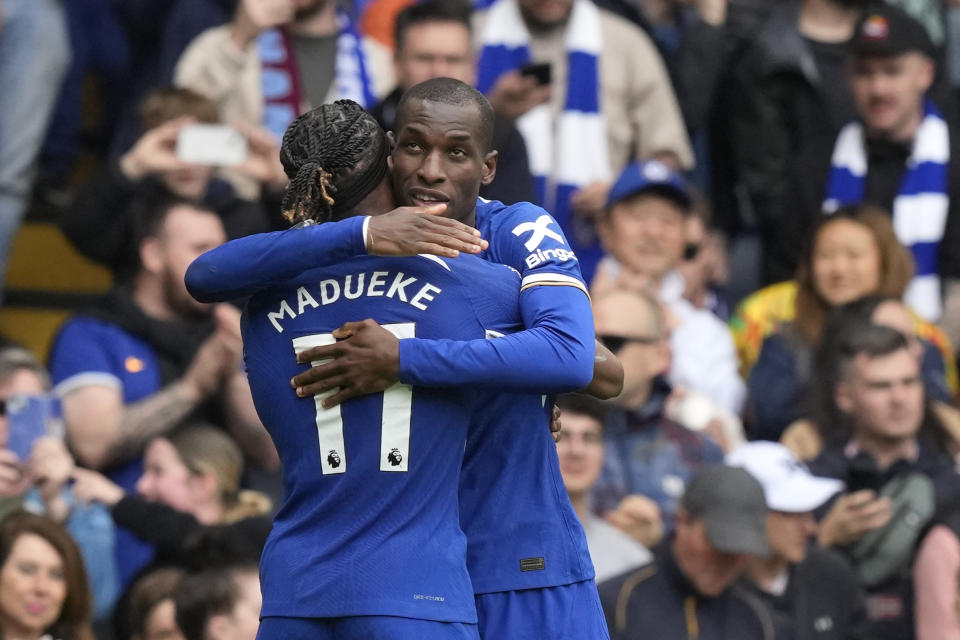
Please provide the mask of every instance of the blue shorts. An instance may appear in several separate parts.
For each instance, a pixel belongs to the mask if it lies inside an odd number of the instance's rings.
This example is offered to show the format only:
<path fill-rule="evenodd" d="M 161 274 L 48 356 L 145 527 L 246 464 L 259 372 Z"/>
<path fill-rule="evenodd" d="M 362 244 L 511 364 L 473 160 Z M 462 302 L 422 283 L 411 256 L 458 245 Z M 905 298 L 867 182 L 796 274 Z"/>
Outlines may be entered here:
<path fill-rule="evenodd" d="M 591 579 L 561 586 L 483 594 L 475 596 L 479 623 L 480 637 L 484 640 L 610 640 L 595 581 Z"/>
<path fill-rule="evenodd" d="M 257 640 L 471 640 L 479 640 L 478 628 L 476 624 L 453 623 L 389 616 L 355 616 L 338 618 L 305 618 L 265 617 L 261 619 Z"/>

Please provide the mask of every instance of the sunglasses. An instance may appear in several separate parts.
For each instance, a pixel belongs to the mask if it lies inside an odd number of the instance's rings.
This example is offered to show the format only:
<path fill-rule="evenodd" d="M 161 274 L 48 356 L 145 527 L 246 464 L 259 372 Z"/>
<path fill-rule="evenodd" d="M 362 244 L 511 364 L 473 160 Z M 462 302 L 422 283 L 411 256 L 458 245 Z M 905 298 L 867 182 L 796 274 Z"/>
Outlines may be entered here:
<path fill-rule="evenodd" d="M 602 345 L 612 352 L 616 353 L 623 349 L 627 344 L 632 343 L 648 345 L 658 344 L 662 341 L 662 337 L 646 336 L 633 336 L 605 335 L 598 335 L 596 338 Z"/>

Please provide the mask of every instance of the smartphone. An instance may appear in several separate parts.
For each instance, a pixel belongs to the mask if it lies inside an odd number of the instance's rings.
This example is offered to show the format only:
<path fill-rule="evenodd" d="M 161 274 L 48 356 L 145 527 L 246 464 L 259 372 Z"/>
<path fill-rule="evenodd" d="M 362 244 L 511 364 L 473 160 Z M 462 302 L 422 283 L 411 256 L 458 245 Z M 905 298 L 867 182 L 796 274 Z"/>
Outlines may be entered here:
<path fill-rule="evenodd" d="M 853 493 L 865 489 L 869 489 L 878 493 L 882 486 L 882 478 L 874 463 L 865 461 L 858 455 L 851 462 L 847 472 L 846 481 L 846 489 L 847 493 Z"/>
<path fill-rule="evenodd" d="M 7 448 L 13 451 L 21 461 L 28 460 L 35 442 L 41 437 L 48 436 L 63 438 L 63 425 L 61 417 L 59 400 L 53 396 L 13 396 L 7 400 L 8 431 Z"/>
<path fill-rule="evenodd" d="M 179 159 L 190 164 L 218 166 L 236 166 L 246 159 L 248 151 L 246 138 L 239 131 L 227 125 L 209 124 L 191 124 L 183 127 L 178 136 L 176 146 L 176 154 Z"/>
<path fill-rule="evenodd" d="M 541 63 L 530 63 L 525 65 L 519 69 L 519 73 L 523 76 L 527 76 L 535 78 L 537 84 L 541 86 L 550 84 L 552 79 L 551 65 L 548 61 Z"/>

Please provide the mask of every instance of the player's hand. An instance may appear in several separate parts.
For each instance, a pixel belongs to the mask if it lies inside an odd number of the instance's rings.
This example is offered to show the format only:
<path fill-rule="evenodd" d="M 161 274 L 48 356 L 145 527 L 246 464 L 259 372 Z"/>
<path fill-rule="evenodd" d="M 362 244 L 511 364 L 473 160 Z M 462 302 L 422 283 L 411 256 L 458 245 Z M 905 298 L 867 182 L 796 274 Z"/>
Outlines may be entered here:
<path fill-rule="evenodd" d="M 562 427 L 560 406 L 554 405 L 552 411 L 550 426 L 551 434 L 555 443 L 560 442 Z"/>
<path fill-rule="evenodd" d="M 383 391 L 397 382 L 399 378 L 399 339 L 370 319 L 347 323 L 332 333 L 339 342 L 306 350 L 297 354 L 297 362 L 302 364 L 331 359 L 331 362 L 317 365 L 293 378 L 291 383 L 299 397 L 307 398 L 338 388 L 336 392 L 322 402 L 324 408 L 329 408 L 355 397 Z"/>
<path fill-rule="evenodd" d="M 371 217 L 367 226 L 367 245 L 369 254 L 383 256 L 411 256 L 419 254 L 429 254 L 456 258 L 460 251 L 474 255 L 487 248 L 488 242 L 482 239 L 478 230 L 455 220 L 442 217 L 447 205 L 442 203 L 428 207 L 400 207 L 385 214 Z"/>
<path fill-rule="evenodd" d="M 655 502 L 644 496 L 636 494 L 632 494 L 624 497 L 616 509 L 606 515 L 607 522 L 623 531 L 640 542 L 648 548 L 652 548 L 663 536 L 663 524 L 659 508 Z"/>

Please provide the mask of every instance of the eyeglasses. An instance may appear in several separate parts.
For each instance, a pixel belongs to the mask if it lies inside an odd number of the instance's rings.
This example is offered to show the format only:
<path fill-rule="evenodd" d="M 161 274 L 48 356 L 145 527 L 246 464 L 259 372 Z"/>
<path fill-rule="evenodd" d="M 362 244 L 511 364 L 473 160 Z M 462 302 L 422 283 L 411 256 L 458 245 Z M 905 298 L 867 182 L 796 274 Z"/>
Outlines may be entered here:
<path fill-rule="evenodd" d="M 656 336 L 630 336 L 608 335 L 598 335 L 596 338 L 602 345 L 612 352 L 616 353 L 623 349 L 627 344 L 632 343 L 651 345 L 657 344 L 661 342 L 663 338 Z"/>

